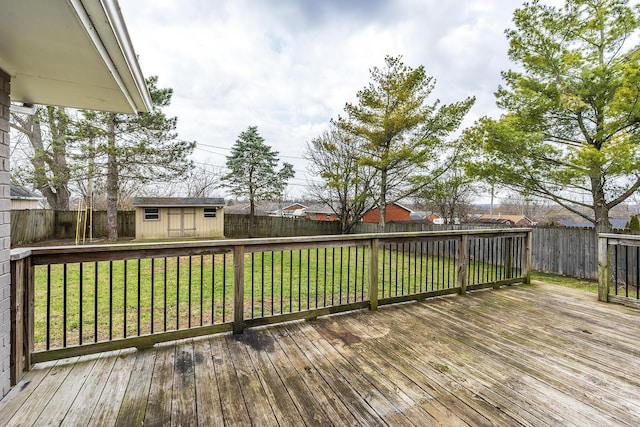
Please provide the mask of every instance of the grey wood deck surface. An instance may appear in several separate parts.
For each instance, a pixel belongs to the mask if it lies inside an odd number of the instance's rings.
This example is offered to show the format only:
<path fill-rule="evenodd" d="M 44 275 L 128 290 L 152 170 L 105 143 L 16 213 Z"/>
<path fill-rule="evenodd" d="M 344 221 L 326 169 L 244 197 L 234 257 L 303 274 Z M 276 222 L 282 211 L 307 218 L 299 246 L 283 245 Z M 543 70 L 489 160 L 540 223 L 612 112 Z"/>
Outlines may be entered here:
<path fill-rule="evenodd" d="M 227 334 L 170 343 L 139 351 L 129 350 L 38 365 L 0 403 L 0 423 L 4 425 L 256 425 L 391 425 L 470 425 L 587 426 L 640 425 L 640 311 L 596 301 L 596 295 L 548 284 L 512 287 L 383 307 L 376 312 L 362 311 L 251 330 L 237 336 Z"/>

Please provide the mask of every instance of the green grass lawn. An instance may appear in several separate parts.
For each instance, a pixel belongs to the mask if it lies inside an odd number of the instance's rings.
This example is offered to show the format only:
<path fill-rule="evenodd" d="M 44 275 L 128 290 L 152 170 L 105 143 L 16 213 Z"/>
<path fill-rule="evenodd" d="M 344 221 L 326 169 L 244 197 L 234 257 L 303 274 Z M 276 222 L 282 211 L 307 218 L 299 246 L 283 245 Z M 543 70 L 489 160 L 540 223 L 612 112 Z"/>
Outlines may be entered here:
<path fill-rule="evenodd" d="M 61 347 L 65 338 L 67 345 L 92 342 L 155 332 L 228 322 L 233 319 L 233 255 L 220 253 L 213 255 L 180 257 L 44 266 L 37 266 L 35 272 L 35 350 L 46 349 L 47 327 L 51 349 Z M 368 300 L 369 252 L 366 248 L 345 247 L 261 252 L 244 256 L 244 303 L 245 318 L 253 318 Z M 423 254 L 418 248 L 391 246 L 379 252 L 379 298 L 457 287 L 457 261 L 453 258 Z M 474 283 L 499 279 L 504 272 L 502 267 L 473 261 L 469 266 L 469 279 Z"/>
<path fill-rule="evenodd" d="M 532 279 L 555 285 L 582 290 L 597 294 L 598 290 L 598 285 L 597 281 L 591 281 L 583 279 L 579 279 L 563 276 L 539 272 L 532 272 Z"/>

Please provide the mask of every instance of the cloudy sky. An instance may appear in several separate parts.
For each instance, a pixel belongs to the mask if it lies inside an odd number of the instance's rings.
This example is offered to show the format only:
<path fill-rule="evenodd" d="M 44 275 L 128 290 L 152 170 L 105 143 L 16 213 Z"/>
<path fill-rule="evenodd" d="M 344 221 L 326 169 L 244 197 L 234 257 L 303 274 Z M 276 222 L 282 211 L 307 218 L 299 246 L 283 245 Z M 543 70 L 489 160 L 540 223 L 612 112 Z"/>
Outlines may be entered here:
<path fill-rule="evenodd" d="M 422 65 L 437 82 L 433 97 L 445 103 L 476 95 L 477 101 L 464 125 L 484 115 L 498 115 L 493 94 L 500 82 L 500 71 L 510 68 L 504 30 L 511 26 L 512 13 L 522 2 L 508 0 L 232 0 L 119 0 L 144 75 L 159 75 L 159 87 L 171 87 L 174 91 L 173 103 L 166 113 L 178 117 L 178 137 L 199 143 L 195 159 L 200 164 L 222 166 L 238 135 L 250 125 L 255 125 L 268 144 L 280 152 L 280 157 L 294 165 L 296 175 L 288 191 L 290 195 L 304 195 L 305 182 L 310 179 L 303 156 L 306 142 L 320 134 L 332 119 L 342 114 L 345 103 L 356 101 L 356 92 L 369 83 L 369 68 L 383 65 L 385 55 L 402 55 L 405 63 L 413 68 Z"/>

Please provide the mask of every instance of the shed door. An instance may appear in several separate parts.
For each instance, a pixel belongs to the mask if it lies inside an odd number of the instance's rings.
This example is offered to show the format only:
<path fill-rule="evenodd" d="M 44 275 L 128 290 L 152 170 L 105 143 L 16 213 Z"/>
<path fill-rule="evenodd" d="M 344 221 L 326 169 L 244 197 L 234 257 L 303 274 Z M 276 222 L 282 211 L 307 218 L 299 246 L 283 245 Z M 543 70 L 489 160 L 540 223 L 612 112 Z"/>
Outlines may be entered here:
<path fill-rule="evenodd" d="M 185 237 L 193 237 L 196 235 L 195 220 L 195 208 L 173 208 L 168 210 L 168 238 Z"/>

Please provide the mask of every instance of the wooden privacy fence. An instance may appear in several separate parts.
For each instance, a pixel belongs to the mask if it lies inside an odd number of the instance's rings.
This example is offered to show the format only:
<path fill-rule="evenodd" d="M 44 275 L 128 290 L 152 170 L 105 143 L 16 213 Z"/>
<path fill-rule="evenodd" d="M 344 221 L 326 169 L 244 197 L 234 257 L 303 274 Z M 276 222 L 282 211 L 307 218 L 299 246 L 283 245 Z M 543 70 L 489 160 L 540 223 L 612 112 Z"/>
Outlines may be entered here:
<path fill-rule="evenodd" d="M 11 245 L 23 245 L 53 239 L 74 239 L 76 235 L 76 227 L 78 215 L 78 211 L 30 210 L 11 210 Z M 135 211 L 118 211 L 118 235 L 124 237 L 135 237 Z M 94 211 L 93 216 L 93 237 L 98 238 L 108 236 L 107 217 L 106 211 Z M 85 217 L 81 214 L 83 224 Z M 89 236 L 87 231 L 87 241 Z"/>
<path fill-rule="evenodd" d="M 256 216 L 256 237 L 286 237 L 340 234 L 340 226 L 339 222 L 331 221 L 314 221 L 303 218 L 273 217 L 268 216 Z M 249 216 L 244 214 L 225 214 L 224 235 L 228 238 L 243 238 L 247 236 Z"/>
<path fill-rule="evenodd" d="M 597 280 L 598 276 L 597 243 L 597 235 L 595 229 L 547 227 L 533 228 L 532 266 L 533 270 L 543 272 L 593 280 Z"/>
<path fill-rule="evenodd" d="M 606 234 L 598 234 L 598 266 L 599 286 L 598 297 L 600 301 L 617 303 L 640 308 L 640 269 L 639 265 L 640 259 L 640 236 L 634 235 Z"/>
<path fill-rule="evenodd" d="M 129 347 L 147 347 L 159 342 L 227 331 L 241 332 L 247 327 L 301 319 L 361 308 L 377 309 L 378 305 L 419 299 L 520 282 L 530 282 L 531 229 L 380 234 L 259 239 L 71 247 L 47 247 L 12 251 L 12 377 L 15 382 L 32 363 Z"/>

